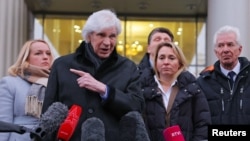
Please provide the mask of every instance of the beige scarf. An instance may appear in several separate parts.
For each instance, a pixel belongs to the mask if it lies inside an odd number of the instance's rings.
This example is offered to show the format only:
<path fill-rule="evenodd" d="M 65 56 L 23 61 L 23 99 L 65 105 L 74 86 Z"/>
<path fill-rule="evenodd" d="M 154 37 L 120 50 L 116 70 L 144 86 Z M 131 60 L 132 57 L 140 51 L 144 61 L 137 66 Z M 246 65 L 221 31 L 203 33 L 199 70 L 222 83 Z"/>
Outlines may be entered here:
<path fill-rule="evenodd" d="M 41 68 L 33 65 L 29 65 L 28 67 L 23 70 L 24 74 L 20 74 L 19 76 L 25 80 L 31 83 L 33 83 L 32 84 L 29 91 L 28 90 L 28 94 L 26 98 L 25 109 L 25 114 L 30 116 L 34 116 L 35 117 L 40 118 L 43 102 L 44 97 L 45 93 L 45 90 L 47 86 L 48 77 L 50 72 L 50 70 Z"/>

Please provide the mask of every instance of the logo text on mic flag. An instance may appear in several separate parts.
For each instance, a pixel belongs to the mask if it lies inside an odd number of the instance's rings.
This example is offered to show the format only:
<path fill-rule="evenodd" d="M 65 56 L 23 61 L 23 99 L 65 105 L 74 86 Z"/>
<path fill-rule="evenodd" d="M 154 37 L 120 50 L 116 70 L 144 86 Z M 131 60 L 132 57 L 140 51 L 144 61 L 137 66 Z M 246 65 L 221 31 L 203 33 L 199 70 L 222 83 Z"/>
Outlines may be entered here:
<path fill-rule="evenodd" d="M 174 126 L 169 127 L 164 130 L 163 133 L 165 141 L 185 141 L 184 137 L 179 126 L 178 125 L 174 125 Z"/>

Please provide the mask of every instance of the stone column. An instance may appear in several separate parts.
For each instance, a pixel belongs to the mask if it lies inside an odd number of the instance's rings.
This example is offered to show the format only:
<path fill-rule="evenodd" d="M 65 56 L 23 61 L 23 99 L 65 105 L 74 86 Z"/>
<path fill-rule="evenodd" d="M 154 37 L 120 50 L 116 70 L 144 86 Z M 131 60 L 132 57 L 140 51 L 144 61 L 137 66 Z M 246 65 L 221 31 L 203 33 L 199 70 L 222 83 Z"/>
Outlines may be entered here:
<path fill-rule="evenodd" d="M 213 38 L 214 33 L 222 26 L 227 25 L 235 26 L 239 28 L 240 29 L 241 37 L 241 42 L 243 46 L 243 51 L 241 55 L 242 56 L 246 56 L 249 60 L 250 58 L 250 6 L 250 1 L 248 0 L 208 0 L 208 8 L 207 27 L 206 54 L 206 64 L 209 65 L 213 64 L 217 59 L 214 53 Z"/>
<path fill-rule="evenodd" d="M 0 53 L 0 77 L 2 77 L 7 74 L 7 70 L 9 66 L 13 64 L 16 60 L 21 47 L 28 38 L 29 30 L 29 23 L 28 19 L 29 15 L 27 7 L 25 3 L 25 0 L 0 0 Z"/>

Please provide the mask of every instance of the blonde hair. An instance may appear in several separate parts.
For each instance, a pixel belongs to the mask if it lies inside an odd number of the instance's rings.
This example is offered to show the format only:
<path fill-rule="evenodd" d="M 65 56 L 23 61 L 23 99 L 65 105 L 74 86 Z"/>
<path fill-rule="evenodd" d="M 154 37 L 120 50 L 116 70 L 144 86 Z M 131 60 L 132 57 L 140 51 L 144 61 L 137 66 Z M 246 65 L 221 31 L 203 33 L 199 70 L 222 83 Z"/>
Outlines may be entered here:
<path fill-rule="evenodd" d="M 180 66 L 179 70 L 176 73 L 174 77 L 175 78 L 177 78 L 181 72 L 182 72 L 187 69 L 187 65 L 186 58 L 183 52 L 178 46 L 171 42 L 165 42 L 160 44 L 156 47 L 154 61 L 154 70 L 156 75 L 159 80 L 160 78 L 159 73 L 156 66 L 157 64 L 157 60 L 159 52 L 160 49 L 164 47 L 168 47 L 173 49 L 173 51 L 177 58 L 179 62 Z"/>
<path fill-rule="evenodd" d="M 49 45 L 45 40 L 40 39 L 36 39 L 34 40 L 30 40 L 25 42 L 25 43 L 21 49 L 19 53 L 18 57 L 16 61 L 13 65 L 8 68 L 8 74 L 14 76 L 20 75 L 22 74 L 23 76 L 23 70 L 29 66 L 29 62 L 27 60 L 30 53 L 31 48 L 32 44 L 37 42 L 41 42 L 47 45 L 51 51 L 51 49 Z M 52 54 L 52 50 L 51 52 L 52 61 L 51 64 L 52 64 L 54 59 L 54 55 Z"/>

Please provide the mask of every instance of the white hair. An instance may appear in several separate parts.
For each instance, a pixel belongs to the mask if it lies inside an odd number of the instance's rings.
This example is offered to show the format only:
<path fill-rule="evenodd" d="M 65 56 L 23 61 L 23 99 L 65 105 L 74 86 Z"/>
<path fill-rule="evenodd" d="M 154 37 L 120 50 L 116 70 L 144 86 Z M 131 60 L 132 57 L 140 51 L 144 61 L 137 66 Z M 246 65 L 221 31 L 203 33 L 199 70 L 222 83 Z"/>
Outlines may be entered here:
<path fill-rule="evenodd" d="M 218 37 L 220 34 L 229 33 L 234 33 L 236 37 L 236 41 L 238 44 L 242 44 L 240 42 L 240 32 L 238 28 L 236 27 L 231 26 L 227 25 L 226 25 L 222 27 L 217 31 L 216 32 L 214 36 L 213 41 L 214 47 L 216 45 L 216 41 Z"/>
<path fill-rule="evenodd" d="M 108 9 L 105 9 L 95 12 L 89 16 L 83 28 L 82 32 L 82 36 L 84 40 L 88 43 L 89 41 L 89 37 L 88 37 L 90 33 L 95 32 L 99 32 L 104 29 L 107 28 L 115 26 L 117 30 L 117 34 L 118 36 L 121 32 L 121 24 L 120 20 L 114 12 Z"/>

